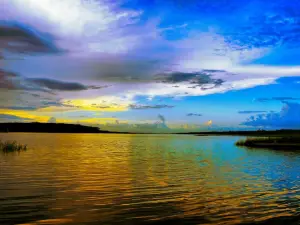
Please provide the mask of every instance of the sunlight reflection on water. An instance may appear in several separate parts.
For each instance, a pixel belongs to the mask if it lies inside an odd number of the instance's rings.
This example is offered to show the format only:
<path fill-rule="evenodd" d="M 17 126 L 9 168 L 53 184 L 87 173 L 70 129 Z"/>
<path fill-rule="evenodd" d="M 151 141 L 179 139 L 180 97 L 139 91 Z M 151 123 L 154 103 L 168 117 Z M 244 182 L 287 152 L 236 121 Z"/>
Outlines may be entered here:
<path fill-rule="evenodd" d="M 298 224 L 300 209 L 299 205 L 300 199 L 300 153 L 263 150 L 249 150 L 233 146 L 238 137 L 202 137 L 183 135 L 137 135 L 101 134 L 10 134 L 0 134 L 2 140 L 15 140 L 29 145 L 28 151 L 17 154 L 0 155 L 0 224 L 149 224 L 163 224 L 167 221 L 171 224 L 240 224 L 257 221 L 267 221 L 275 217 L 284 217 L 288 224 Z"/>

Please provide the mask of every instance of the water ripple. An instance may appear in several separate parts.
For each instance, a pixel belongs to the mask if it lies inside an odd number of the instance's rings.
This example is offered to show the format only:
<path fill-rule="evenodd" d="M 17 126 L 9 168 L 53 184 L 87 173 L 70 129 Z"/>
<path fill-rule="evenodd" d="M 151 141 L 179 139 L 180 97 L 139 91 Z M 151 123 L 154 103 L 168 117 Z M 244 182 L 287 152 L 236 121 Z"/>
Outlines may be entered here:
<path fill-rule="evenodd" d="M 166 224 L 205 224 L 209 225 L 260 224 L 283 224 L 299 225 L 300 217 L 300 154 L 289 154 L 273 151 L 240 149 L 234 146 L 235 137 L 204 137 L 165 135 L 131 135 L 67 134 L 10 134 L 0 134 L 1 139 L 14 140 L 28 144 L 29 150 L 18 155 L 12 154 L 0 155 L 0 224 L 79 224 Z"/>

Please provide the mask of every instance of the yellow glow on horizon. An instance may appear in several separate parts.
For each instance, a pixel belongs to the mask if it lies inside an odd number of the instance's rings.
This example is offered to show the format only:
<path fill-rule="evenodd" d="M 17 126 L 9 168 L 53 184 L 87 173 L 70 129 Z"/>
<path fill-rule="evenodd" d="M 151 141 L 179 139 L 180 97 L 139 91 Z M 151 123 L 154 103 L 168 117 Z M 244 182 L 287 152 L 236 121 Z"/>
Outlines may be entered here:
<path fill-rule="evenodd" d="M 128 109 L 128 105 L 132 103 L 130 100 L 126 99 L 122 99 L 117 97 L 111 96 L 102 96 L 104 97 L 100 97 L 92 99 L 79 99 L 67 100 L 63 101 L 63 104 L 69 105 L 73 107 L 73 108 L 77 110 L 96 111 L 118 112 L 123 111 L 127 111 Z"/>
<path fill-rule="evenodd" d="M 38 115 L 36 111 L 32 111 L 16 110 L 4 109 L 0 109 L 0 113 L 3 114 L 11 115 L 19 117 L 26 119 L 30 119 L 35 121 L 38 122 L 46 122 L 48 121 L 50 117 L 48 116 L 42 115 Z"/>
<path fill-rule="evenodd" d="M 76 101 L 72 101 L 73 106 L 76 106 L 74 107 L 62 107 L 52 106 L 44 108 L 39 109 L 36 111 L 41 112 L 55 112 L 74 111 L 80 111 L 78 110 L 87 111 L 94 111 L 103 112 L 101 111 L 110 112 L 114 112 L 127 111 L 128 109 L 127 105 L 121 106 L 120 105 L 118 106 L 110 105 L 112 106 L 106 105 L 98 105 L 98 107 L 90 105 L 87 104 L 81 101 L 75 100 Z"/>
<path fill-rule="evenodd" d="M 82 123 L 93 124 L 106 124 L 108 122 L 115 122 L 116 120 L 116 118 L 91 118 L 87 119 L 81 120 L 78 122 Z"/>
<path fill-rule="evenodd" d="M 49 106 L 50 107 L 41 108 L 36 110 L 36 112 L 46 113 L 57 112 L 71 111 L 78 110 L 77 108 L 65 107 Z"/>
<path fill-rule="evenodd" d="M 54 115 L 49 114 L 45 115 L 38 111 L 30 111 L 18 110 L 0 109 L 0 114 L 3 114 L 15 116 L 26 119 L 33 120 L 31 121 L 27 121 L 30 122 L 48 122 L 48 120 Z M 115 122 L 117 118 L 103 118 L 99 117 L 95 118 L 89 118 L 80 120 L 76 119 L 70 119 L 62 117 L 61 118 L 57 117 L 56 118 L 56 122 L 59 123 L 69 123 L 73 124 L 76 123 L 93 125 L 100 124 L 104 124 L 108 122 Z"/>

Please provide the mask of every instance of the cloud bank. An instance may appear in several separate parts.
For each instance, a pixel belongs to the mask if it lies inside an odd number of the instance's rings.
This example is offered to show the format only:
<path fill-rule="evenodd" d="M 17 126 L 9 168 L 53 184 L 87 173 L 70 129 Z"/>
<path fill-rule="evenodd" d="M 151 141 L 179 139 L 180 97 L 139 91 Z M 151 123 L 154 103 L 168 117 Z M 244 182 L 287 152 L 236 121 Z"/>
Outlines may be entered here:
<path fill-rule="evenodd" d="M 249 117 L 246 121 L 241 124 L 243 125 L 255 127 L 259 127 L 271 129 L 281 129 L 285 128 L 290 129 L 299 129 L 300 127 L 300 104 L 298 103 L 286 102 L 282 108 L 280 112 L 274 112 L 262 114 L 257 114 L 259 115 Z"/>

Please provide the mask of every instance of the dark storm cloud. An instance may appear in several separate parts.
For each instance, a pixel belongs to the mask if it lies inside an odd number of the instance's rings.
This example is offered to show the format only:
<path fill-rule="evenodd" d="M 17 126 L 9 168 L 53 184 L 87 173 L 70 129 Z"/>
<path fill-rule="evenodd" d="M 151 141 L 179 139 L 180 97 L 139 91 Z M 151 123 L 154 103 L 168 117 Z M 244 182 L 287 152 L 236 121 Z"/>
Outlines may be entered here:
<path fill-rule="evenodd" d="M 215 73 L 226 73 L 226 71 L 212 70 L 204 70 L 200 72 L 189 73 L 179 72 L 175 72 L 167 74 L 161 74 L 156 76 L 157 83 L 158 82 L 170 84 L 179 84 L 185 82 L 195 85 L 189 88 L 195 88 L 200 87 L 204 89 L 208 89 L 212 88 L 217 87 L 223 84 L 224 81 L 221 79 L 216 79 L 212 77 Z M 213 85 L 210 87 L 203 87 L 206 85 Z M 177 88 L 178 85 L 173 86 Z"/>
<path fill-rule="evenodd" d="M 13 81 L 14 78 L 18 76 L 17 75 L 11 72 L 0 69 L 0 88 L 11 89 L 15 89 L 15 85 Z"/>
<path fill-rule="evenodd" d="M 79 106 L 74 106 L 70 104 L 64 103 L 62 103 L 58 100 L 47 101 L 45 100 L 39 100 L 41 101 L 27 102 L 18 102 L 18 104 L 14 105 L 12 105 L 0 106 L 0 109 L 20 110 L 28 111 L 32 111 L 49 107 L 65 107 L 72 108 L 76 108 Z"/>
<path fill-rule="evenodd" d="M 95 90 L 110 87 L 106 85 L 104 86 L 85 85 L 80 83 L 74 82 L 68 82 L 50 79 L 44 78 L 30 78 L 22 77 L 15 73 L 3 70 L 0 69 L 0 88 L 4 89 L 15 90 L 20 90 L 43 91 L 49 92 L 54 91 L 82 91 L 91 89 Z M 35 97 L 38 97 L 40 95 L 35 94 Z"/>
<path fill-rule="evenodd" d="M 29 81 L 31 80 L 27 80 L 27 78 L 22 77 L 15 73 L 9 71 L 1 70 L 0 68 L 0 89 L 15 90 L 26 90 L 39 91 L 43 91 L 43 89 L 37 85 L 33 85 L 35 84 Z"/>
<path fill-rule="evenodd" d="M 273 128 L 274 129 L 284 128 L 299 129 L 300 127 L 300 104 L 296 103 L 286 102 L 282 108 L 280 112 L 272 112 L 249 117 L 246 121 L 241 124 L 243 125 L 257 127 Z"/>
<path fill-rule="evenodd" d="M 32 28 L 24 25 L 18 24 L 12 24 L 2 23 L 0 26 L 0 50 L 4 49 L 11 52 L 22 53 L 56 53 L 60 52 L 53 42 L 53 38 L 48 34 L 43 34 Z"/>
<path fill-rule="evenodd" d="M 40 87 L 45 88 L 56 91 L 81 91 L 91 89 L 99 89 L 103 87 L 91 86 L 87 86 L 79 83 L 73 82 L 65 82 L 57 80 L 50 79 L 44 78 L 30 78 L 26 79 L 29 83 L 34 84 Z"/>
<path fill-rule="evenodd" d="M 143 83 L 147 82 L 152 81 L 152 75 L 156 73 L 160 68 L 164 68 L 168 63 L 168 60 L 164 59 L 150 60 L 152 59 L 142 57 L 142 58 L 134 56 L 134 54 L 125 58 L 118 56 L 105 56 L 97 58 L 97 60 L 84 61 L 86 66 L 86 70 L 90 75 L 96 79 L 104 80 L 109 82 L 132 83 Z"/>
<path fill-rule="evenodd" d="M 268 111 L 260 111 L 256 110 L 258 111 L 253 110 L 249 110 L 247 111 L 238 111 L 239 114 L 250 114 L 261 113 L 265 113 Z"/>
<path fill-rule="evenodd" d="M 188 73 L 176 72 L 174 73 L 169 74 L 165 75 L 161 75 L 163 76 L 159 79 L 161 79 L 160 81 L 164 83 L 169 83 L 174 84 L 189 81 L 199 75 L 196 73 Z M 209 79 L 205 81 L 208 82 L 209 80 Z M 206 79 L 207 77 L 203 78 Z"/>
<path fill-rule="evenodd" d="M 6 120 L 13 121 L 24 121 L 22 122 L 28 121 L 32 121 L 31 119 L 20 117 L 14 115 L 6 114 L 0 114 L 0 120 L 4 120 L 8 121 Z"/>
<path fill-rule="evenodd" d="M 31 96 L 39 98 L 40 97 L 42 97 L 38 94 L 33 94 L 35 93 L 31 94 Z"/>
<path fill-rule="evenodd" d="M 196 113 L 188 113 L 187 116 L 198 116 L 198 117 L 202 116 L 202 114 Z"/>
<path fill-rule="evenodd" d="M 276 101 L 285 101 L 296 100 L 300 100 L 300 98 L 290 97 L 273 97 L 271 98 L 256 98 L 253 100 L 257 102 L 261 102 Z"/>
<path fill-rule="evenodd" d="M 7 71 L 0 69 L 0 81 L 3 79 L 14 77 L 18 77 L 17 76 L 15 73 Z"/>
<path fill-rule="evenodd" d="M 164 105 L 166 104 L 162 105 L 140 105 L 132 104 L 128 106 L 132 109 L 140 110 L 151 109 L 158 109 L 169 108 L 173 108 L 176 106 L 170 105 Z"/>

